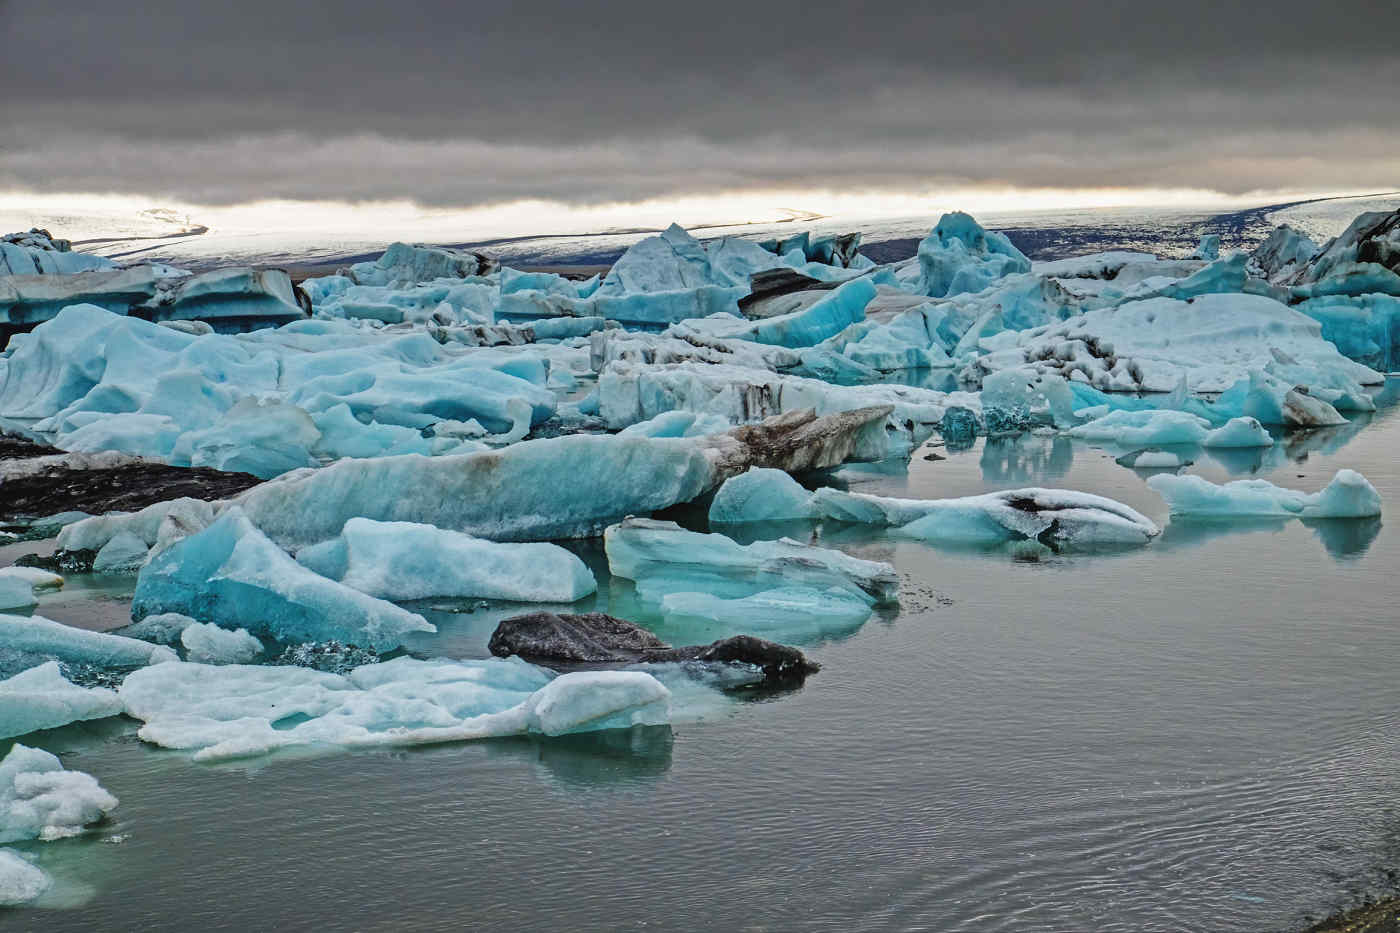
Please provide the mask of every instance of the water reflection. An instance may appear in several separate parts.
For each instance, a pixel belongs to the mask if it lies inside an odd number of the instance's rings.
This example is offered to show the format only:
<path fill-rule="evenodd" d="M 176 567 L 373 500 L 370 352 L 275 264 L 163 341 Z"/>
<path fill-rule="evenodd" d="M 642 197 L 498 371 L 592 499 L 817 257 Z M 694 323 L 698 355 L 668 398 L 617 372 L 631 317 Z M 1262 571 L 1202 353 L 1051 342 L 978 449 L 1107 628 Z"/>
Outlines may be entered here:
<path fill-rule="evenodd" d="M 1260 533 L 1279 534 L 1299 519 L 1258 517 L 1252 518 L 1194 518 L 1186 516 L 1174 516 L 1151 546 L 1157 550 L 1180 550 L 1197 547 L 1224 536 Z M 1365 554 L 1377 537 L 1382 526 L 1381 518 L 1361 519 L 1308 519 L 1300 522 L 1315 534 L 1328 554 L 1336 561 L 1353 560 Z"/>
<path fill-rule="evenodd" d="M 980 463 L 984 479 L 991 484 L 1023 483 L 1063 477 L 1069 472 L 1073 464 L 1074 453 L 1073 442 L 1063 435 L 1045 436 L 1023 434 L 1018 436 L 988 438 L 984 444 Z"/>
<path fill-rule="evenodd" d="M 533 737 L 487 742 L 488 756 L 525 757 L 532 761 L 540 778 L 546 783 L 565 789 L 632 785 L 652 782 L 669 772 L 672 765 L 674 737 L 670 726 L 636 726 L 625 729 L 615 729 L 553 737 Z"/>

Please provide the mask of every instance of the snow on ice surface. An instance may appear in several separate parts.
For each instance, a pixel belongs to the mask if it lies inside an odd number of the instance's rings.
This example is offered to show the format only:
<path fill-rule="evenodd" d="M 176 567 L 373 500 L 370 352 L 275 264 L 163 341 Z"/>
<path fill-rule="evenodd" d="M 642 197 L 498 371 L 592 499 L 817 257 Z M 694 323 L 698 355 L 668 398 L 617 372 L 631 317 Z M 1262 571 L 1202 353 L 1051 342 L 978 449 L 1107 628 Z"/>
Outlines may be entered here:
<path fill-rule="evenodd" d="M 406 600 L 433 597 L 472 597 L 533 602 L 573 602 L 596 591 L 597 584 L 590 570 L 576 555 L 558 545 L 546 543 L 499 543 L 423 524 L 404 522 L 379 522 L 357 517 L 347 521 L 339 537 L 298 551 L 297 561 L 307 568 L 367 594 L 385 599 Z"/>
<path fill-rule="evenodd" d="M 52 881 L 47 874 L 13 850 L 0 848 L 0 906 L 15 906 L 28 903 L 38 898 L 52 887 Z"/>
<path fill-rule="evenodd" d="M 1159 475 L 1148 479 L 1148 485 L 1166 501 L 1173 516 L 1230 517 L 1368 518 L 1381 515 L 1381 499 L 1374 487 L 1360 473 L 1344 469 L 1339 471 L 1321 492 L 1309 494 L 1277 486 L 1265 480 L 1239 480 L 1219 485 L 1194 475 Z"/>
<path fill-rule="evenodd" d="M 283 642 L 336 641 L 381 650 L 397 647 L 408 633 L 437 631 L 420 616 L 305 569 L 255 527 L 241 509 L 230 506 L 211 526 L 165 549 L 141 569 L 132 603 L 132 617 L 138 621 L 149 614 L 175 612 L 231 630 L 246 628 L 250 633 Z"/>
<path fill-rule="evenodd" d="M 51 753 L 16 743 L 0 763 L 0 842 L 6 843 L 30 839 L 51 840 L 78 835 L 89 825 L 100 820 L 118 805 L 117 799 L 101 787 L 95 778 L 83 772 L 64 769 L 59 759 Z"/>
<path fill-rule="evenodd" d="M 103 718 L 120 714 L 124 709 L 116 692 L 100 687 L 85 688 L 74 685 L 63 676 L 58 661 L 49 661 L 0 681 L 0 738 L 20 736 L 40 730 L 55 728 L 74 722 Z"/>
<path fill-rule="evenodd" d="M 343 676 L 299 667 L 222 666 L 176 663 L 157 676 L 129 675 L 119 692 L 129 714 L 144 722 L 139 737 L 162 747 L 194 750 L 197 761 L 255 756 L 290 747 L 336 747 L 399 746 L 470 740 L 534 732 L 549 735 L 640 725 L 669 724 L 671 692 L 651 675 L 636 671 L 577 672 L 558 676 L 517 659 L 464 661 L 399 659 L 360 667 Z"/>

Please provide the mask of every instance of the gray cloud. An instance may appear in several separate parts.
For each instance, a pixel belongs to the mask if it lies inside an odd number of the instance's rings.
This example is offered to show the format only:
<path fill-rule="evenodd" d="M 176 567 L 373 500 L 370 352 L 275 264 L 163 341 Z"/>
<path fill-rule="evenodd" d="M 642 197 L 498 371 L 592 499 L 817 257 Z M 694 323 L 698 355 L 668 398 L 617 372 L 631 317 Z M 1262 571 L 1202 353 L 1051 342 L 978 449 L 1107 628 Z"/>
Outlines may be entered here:
<path fill-rule="evenodd" d="M 1400 182 L 1399 24 L 1372 3 L 1275 2 L 1266 9 L 1193 0 L 1155 6 L 1110 3 L 850 4 L 473 3 L 469 2 L 175 4 L 31 4 L 0 0 L 6 130 L 0 140 L 0 185 L 42 190 L 113 191 L 225 204 L 257 197 L 411 198 L 427 204 L 475 204 L 533 196 L 592 201 L 782 185 L 905 188 L 950 184 L 1189 186 L 1236 192 L 1262 188 L 1393 187 Z"/>

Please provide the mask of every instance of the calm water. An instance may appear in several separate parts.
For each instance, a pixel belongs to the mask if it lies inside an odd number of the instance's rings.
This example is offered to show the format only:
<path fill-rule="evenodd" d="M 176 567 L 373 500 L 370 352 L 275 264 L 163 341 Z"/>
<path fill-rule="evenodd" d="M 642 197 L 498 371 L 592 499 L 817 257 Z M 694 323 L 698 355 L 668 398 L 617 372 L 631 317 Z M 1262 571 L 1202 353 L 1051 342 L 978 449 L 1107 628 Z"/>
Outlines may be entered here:
<path fill-rule="evenodd" d="M 1400 864 L 1400 573 L 1400 523 L 1387 522 L 1269 523 L 1246 527 L 1174 524 L 1150 548 L 1118 556 L 1058 557 L 1035 564 L 827 532 L 825 542 L 896 563 L 905 580 L 905 609 L 870 621 L 854 636 L 810 651 L 826 666 L 799 691 L 731 705 L 685 726 L 549 740 L 518 740 L 207 767 L 140 744 L 127 724 L 75 726 L 29 739 L 93 775 L 122 799 L 114 823 L 92 838 L 34 846 L 73 907 L 2 914 L 4 930 L 439 930 L 482 929 L 673 930 L 1286 930 L 1395 885 L 1387 870 Z M 859 490 L 934 497 L 1035 483 L 1102 492 L 1165 522 L 1161 501 L 1106 452 L 1054 437 L 989 442 L 933 463 L 917 455 L 907 473 L 848 469 L 840 477 Z M 1217 481 L 1254 470 L 1284 485 L 1318 490 L 1340 466 L 1360 469 L 1382 493 L 1390 516 L 1400 514 L 1400 415 L 1389 407 L 1367 424 L 1192 468 Z M 444 633 L 413 647 L 428 654 L 479 655 L 500 611 L 434 615 Z M 629 609 L 626 586 L 599 596 L 600 605 Z"/>

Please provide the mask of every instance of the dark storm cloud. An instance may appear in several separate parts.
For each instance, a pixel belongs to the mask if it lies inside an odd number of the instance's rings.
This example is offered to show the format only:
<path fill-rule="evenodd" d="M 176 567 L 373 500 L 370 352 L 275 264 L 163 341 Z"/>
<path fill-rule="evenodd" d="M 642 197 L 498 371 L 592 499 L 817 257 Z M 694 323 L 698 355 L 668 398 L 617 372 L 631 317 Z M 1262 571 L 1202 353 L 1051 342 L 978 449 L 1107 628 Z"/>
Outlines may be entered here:
<path fill-rule="evenodd" d="M 4 100 L 0 147 L 0 185 L 33 189 L 131 192 L 221 203 L 262 197 L 411 198 L 430 204 L 469 204 L 533 196 L 589 201 L 781 185 L 904 188 L 946 184 L 1193 186 L 1228 191 L 1288 187 L 1389 187 L 1400 183 L 1400 18 L 1373 2 L 1141 3 L 776 4 L 770 3 L 502 3 L 447 2 L 39 4 L 0 0 Z"/>

